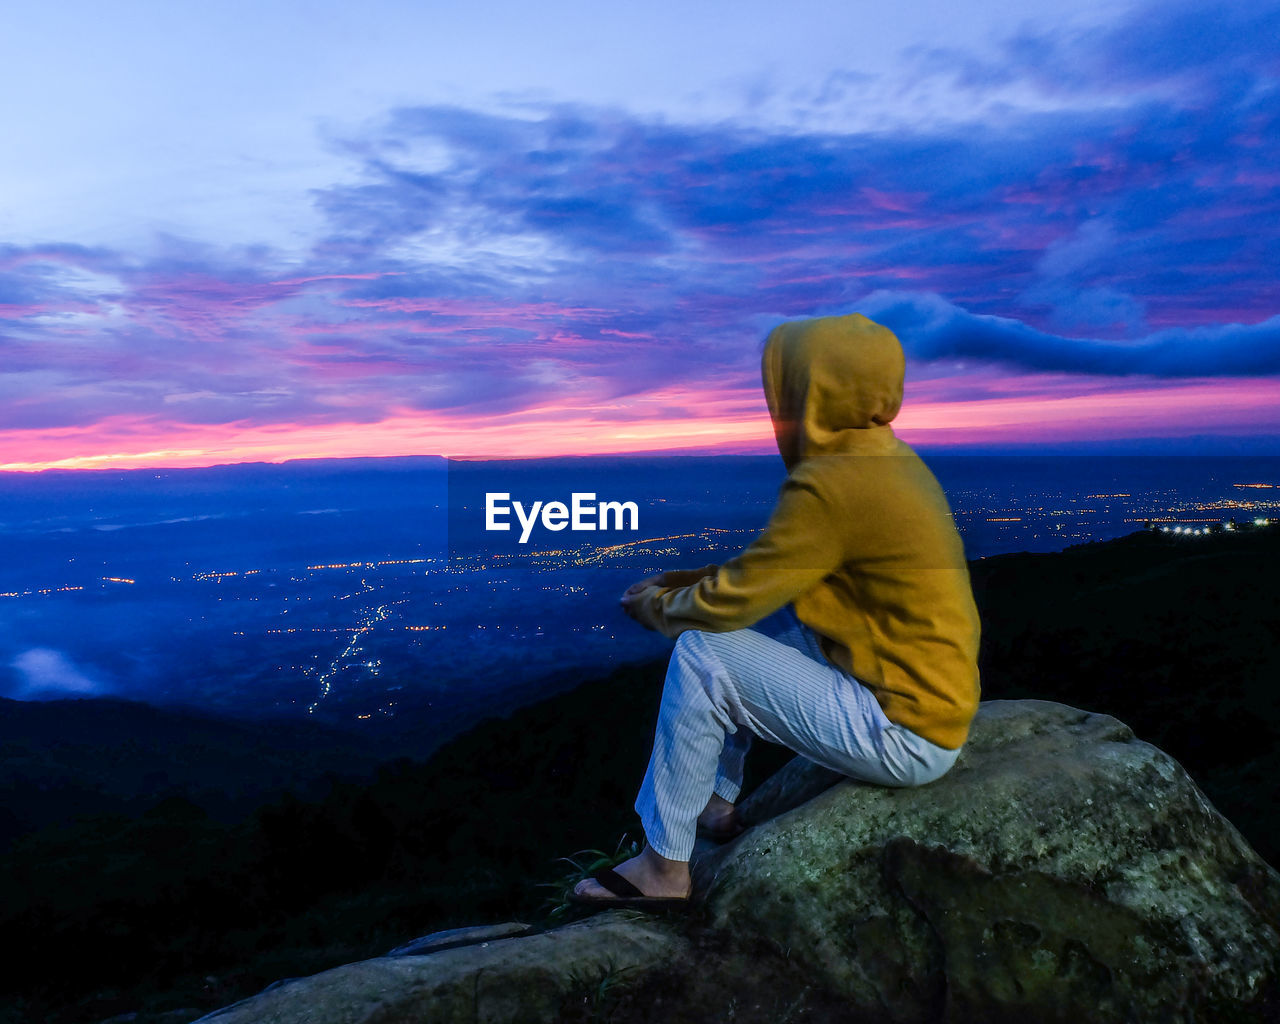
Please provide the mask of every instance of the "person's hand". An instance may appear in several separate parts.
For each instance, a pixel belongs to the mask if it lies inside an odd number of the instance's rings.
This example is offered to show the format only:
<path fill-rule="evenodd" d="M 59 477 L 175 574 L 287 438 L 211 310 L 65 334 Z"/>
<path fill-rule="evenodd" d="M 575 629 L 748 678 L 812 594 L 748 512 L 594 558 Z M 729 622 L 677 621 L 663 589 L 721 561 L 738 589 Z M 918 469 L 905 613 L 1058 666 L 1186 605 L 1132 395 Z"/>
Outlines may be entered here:
<path fill-rule="evenodd" d="M 640 621 L 636 610 L 643 602 L 649 600 L 650 596 L 647 591 L 651 589 L 662 590 L 691 586 L 707 576 L 715 573 L 719 566 L 709 565 L 698 569 L 688 570 L 671 570 L 647 578 L 630 585 L 622 596 L 620 603 L 623 610 L 630 618 Z"/>
<path fill-rule="evenodd" d="M 634 584 L 623 594 L 620 602 L 623 611 L 633 620 L 641 621 L 638 615 L 638 609 L 642 602 L 649 599 L 648 589 L 661 589 L 652 581 L 658 578 L 654 577 L 649 580 Z"/>

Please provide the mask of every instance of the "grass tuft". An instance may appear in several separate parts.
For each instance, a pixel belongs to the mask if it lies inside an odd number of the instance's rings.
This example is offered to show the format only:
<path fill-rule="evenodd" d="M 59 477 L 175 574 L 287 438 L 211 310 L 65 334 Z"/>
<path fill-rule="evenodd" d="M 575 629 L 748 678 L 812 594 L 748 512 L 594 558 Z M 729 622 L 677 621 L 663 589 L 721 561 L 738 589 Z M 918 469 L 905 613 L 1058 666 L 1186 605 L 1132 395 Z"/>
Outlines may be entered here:
<path fill-rule="evenodd" d="M 570 897 L 577 884 L 604 867 L 612 867 L 640 854 L 641 847 L 638 840 L 629 840 L 629 834 L 625 833 L 620 837 L 615 852 L 611 853 L 596 849 L 581 850 L 571 856 L 558 858 L 555 862 L 568 865 L 571 869 L 552 882 L 539 883 L 540 887 L 547 888 L 552 891 L 545 901 L 544 917 L 547 923 L 556 923 L 569 918 L 573 911 L 580 909 L 570 901 Z"/>

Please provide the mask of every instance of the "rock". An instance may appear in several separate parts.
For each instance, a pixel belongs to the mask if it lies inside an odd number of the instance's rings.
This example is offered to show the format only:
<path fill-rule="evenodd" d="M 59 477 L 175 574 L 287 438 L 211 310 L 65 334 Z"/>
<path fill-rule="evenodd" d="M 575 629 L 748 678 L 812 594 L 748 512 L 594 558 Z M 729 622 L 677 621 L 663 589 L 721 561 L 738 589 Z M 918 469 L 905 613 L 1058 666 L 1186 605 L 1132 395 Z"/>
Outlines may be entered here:
<path fill-rule="evenodd" d="M 654 971 L 684 953 L 688 944 L 675 927 L 634 913 L 612 911 L 546 932 L 439 950 L 428 956 L 383 957 L 342 966 L 308 978 L 293 980 L 199 1019 L 216 1024 L 387 1024 L 445 1021 L 489 1022 L 512 1021 L 556 1021 L 566 1006 L 591 1001 L 613 980 Z"/>
<path fill-rule="evenodd" d="M 397 947 L 384 955 L 390 957 L 423 955 L 450 948 L 479 944 L 498 939 L 526 934 L 535 930 L 532 926 L 518 922 L 509 922 L 496 925 L 461 927 L 433 933 Z"/>
<path fill-rule="evenodd" d="M 840 781 L 798 807 L 791 805 L 831 781 L 830 773 L 798 758 L 743 806 L 745 818 L 766 821 L 698 862 L 697 875 L 712 930 L 777 951 L 804 984 L 841 996 L 850 1012 L 903 1021 L 1073 1020 L 1078 1021 L 1276 1019 L 1280 954 L 1280 878 L 1215 810 L 1177 763 L 1114 719 L 1039 700 L 984 703 L 964 752 L 948 776 L 920 790 L 889 790 Z"/>
<path fill-rule="evenodd" d="M 1214 809 L 1177 763 L 1115 720 L 1045 701 L 984 703 L 964 752 L 948 776 L 922 789 L 896 790 L 858 784 L 797 758 L 743 803 L 742 815 L 756 825 L 724 848 L 700 849 L 694 863 L 697 901 L 687 922 L 611 912 L 554 930 L 412 956 L 366 961 L 286 984 L 210 1017 L 219 1024 L 395 1024 L 402 1021 L 635 1021 L 782 1020 L 894 1022 L 1111 1021 L 1271 1021 L 1280 1017 L 1280 878 Z"/>

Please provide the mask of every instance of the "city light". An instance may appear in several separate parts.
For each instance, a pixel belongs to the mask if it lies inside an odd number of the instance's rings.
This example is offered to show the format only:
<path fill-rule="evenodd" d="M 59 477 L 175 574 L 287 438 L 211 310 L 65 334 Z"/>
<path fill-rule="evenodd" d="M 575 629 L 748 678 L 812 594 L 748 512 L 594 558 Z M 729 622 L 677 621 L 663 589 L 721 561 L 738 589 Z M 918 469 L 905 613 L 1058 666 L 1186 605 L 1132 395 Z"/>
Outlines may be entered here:
<path fill-rule="evenodd" d="M 139 601 L 140 616 L 161 603 L 189 612 L 173 630 L 176 645 L 215 644 L 220 649 L 217 671 L 235 663 L 251 678 L 269 682 L 271 699 L 316 714 L 323 712 L 370 720 L 397 713 L 385 696 L 395 683 L 462 679 L 477 640 L 493 655 L 493 672 L 511 675 L 605 651 L 609 658 L 630 656 L 632 632 L 618 612 L 613 577 L 593 576 L 583 570 L 636 571 L 636 579 L 664 568 L 719 562 L 756 538 L 759 527 L 715 526 L 600 546 L 588 543 L 537 550 L 455 552 L 449 557 L 343 558 L 341 549 L 323 552 L 334 560 L 317 564 L 251 565 L 197 563 L 155 574 L 128 572 L 132 565 L 69 561 L 53 578 L 12 581 L 0 597 L 28 602 L 67 600 L 65 621 L 74 621 L 94 603 Z M 1280 490 L 1274 484 L 1219 484 L 1217 491 L 1185 496 L 1171 489 L 1077 495 L 1046 489 L 970 488 L 947 492 L 967 545 L 974 537 L 997 538 L 997 551 L 1102 540 L 1142 525 L 1187 544 L 1216 536 L 1226 543 L 1280 521 Z M 528 609 L 562 609 L 555 624 L 534 626 Z"/>

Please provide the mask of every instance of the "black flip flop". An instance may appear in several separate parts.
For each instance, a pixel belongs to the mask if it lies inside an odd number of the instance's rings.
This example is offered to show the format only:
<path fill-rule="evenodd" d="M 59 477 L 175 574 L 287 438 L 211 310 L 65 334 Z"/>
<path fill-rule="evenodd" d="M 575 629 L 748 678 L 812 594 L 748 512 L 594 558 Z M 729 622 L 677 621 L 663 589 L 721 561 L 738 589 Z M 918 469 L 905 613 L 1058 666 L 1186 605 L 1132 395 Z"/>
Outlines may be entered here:
<path fill-rule="evenodd" d="M 634 885 L 611 868 L 603 867 L 589 876 L 612 894 L 612 898 L 592 897 L 570 892 L 569 901 L 579 906 L 620 907 L 643 910 L 662 910 L 688 907 L 689 899 L 685 897 L 652 897 L 646 895 Z"/>

